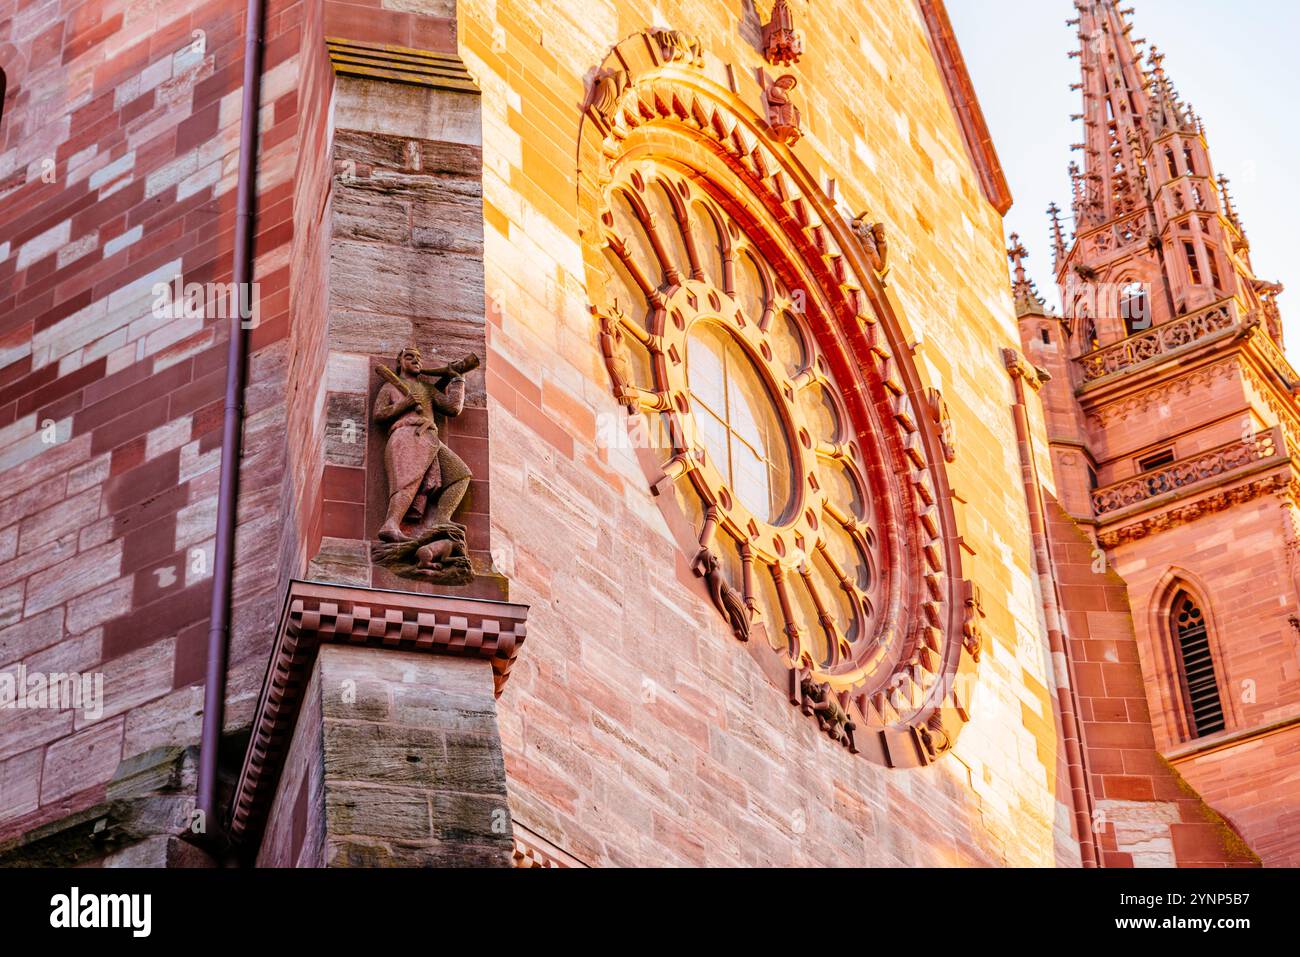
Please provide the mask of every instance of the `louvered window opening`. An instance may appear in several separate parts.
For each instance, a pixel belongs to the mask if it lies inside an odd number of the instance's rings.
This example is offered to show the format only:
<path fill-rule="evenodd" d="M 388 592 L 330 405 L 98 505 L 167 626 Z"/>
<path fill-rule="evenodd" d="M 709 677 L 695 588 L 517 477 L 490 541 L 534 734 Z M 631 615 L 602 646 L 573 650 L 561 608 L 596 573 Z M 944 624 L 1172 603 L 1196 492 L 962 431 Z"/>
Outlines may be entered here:
<path fill-rule="evenodd" d="M 1193 736 L 1202 737 L 1223 730 L 1226 725 L 1204 616 L 1201 610 L 1189 596 L 1182 594 L 1176 600 L 1174 606 L 1174 629 L 1180 655 L 1188 699 Z"/>

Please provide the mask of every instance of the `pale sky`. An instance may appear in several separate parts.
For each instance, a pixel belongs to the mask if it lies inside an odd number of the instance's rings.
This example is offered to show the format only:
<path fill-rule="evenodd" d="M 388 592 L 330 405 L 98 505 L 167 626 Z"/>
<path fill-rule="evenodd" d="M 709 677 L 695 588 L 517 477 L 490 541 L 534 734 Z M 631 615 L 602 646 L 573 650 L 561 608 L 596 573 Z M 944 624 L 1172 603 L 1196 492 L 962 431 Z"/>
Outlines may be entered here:
<path fill-rule="evenodd" d="M 1294 101 L 1300 57 L 1300 4 L 1292 0 L 1127 0 L 1121 5 L 1135 7 L 1134 37 L 1144 37 L 1167 54 L 1164 66 L 1184 97 L 1204 119 L 1214 172 L 1228 176 L 1234 202 L 1250 239 L 1253 264 L 1258 277 L 1288 286 L 1280 301 L 1290 353 L 1300 354 L 1300 204 L 1294 164 L 1300 160 L 1300 138 Z M 1081 94 L 1068 88 L 1079 80 L 1078 61 L 1067 57 L 1078 45 L 1076 28 L 1065 26 L 1065 20 L 1076 15 L 1072 0 L 947 0 L 947 7 L 1016 202 L 1006 219 L 1008 233 L 1018 232 L 1032 255 L 1027 265 L 1048 303 L 1060 307 L 1052 276 L 1047 205 L 1054 200 L 1070 216 L 1070 182 L 1065 168 L 1073 157 L 1069 144 L 1081 140 L 1082 124 L 1068 119 L 1082 109 Z"/>

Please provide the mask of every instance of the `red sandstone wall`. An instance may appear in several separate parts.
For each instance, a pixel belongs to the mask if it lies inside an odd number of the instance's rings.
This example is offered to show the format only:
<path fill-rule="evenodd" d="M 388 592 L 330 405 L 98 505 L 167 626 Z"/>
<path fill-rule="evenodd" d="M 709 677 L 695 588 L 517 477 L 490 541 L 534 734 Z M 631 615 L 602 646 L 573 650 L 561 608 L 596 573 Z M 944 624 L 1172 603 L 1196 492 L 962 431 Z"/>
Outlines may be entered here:
<path fill-rule="evenodd" d="M 1249 866 L 1258 860 L 1235 829 L 1207 806 L 1210 794 L 1197 794 L 1159 754 L 1145 692 L 1151 674 L 1142 667 L 1126 583 L 1111 569 L 1098 573 L 1091 541 L 1054 501 L 1048 500 L 1049 533 L 1080 711 L 1081 732 L 1092 791 L 1094 828 L 1105 866 Z"/>
<path fill-rule="evenodd" d="M 1300 824 L 1300 802 L 1295 798 L 1300 786 L 1300 730 L 1292 723 L 1287 727 L 1265 730 L 1234 746 L 1173 756 L 1171 763 L 1187 782 L 1213 806 L 1227 816 L 1245 837 L 1267 866 L 1300 867 L 1300 853 L 1295 836 Z"/>
<path fill-rule="evenodd" d="M 1282 545 L 1287 539 L 1290 510 L 1277 495 L 1266 495 L 1115 549 L 1115 565 L 1130 587 L 1139 650 L 1149 679 L 1145 688 L 1159 747 L 1209 803 L 1232 820 L 1250 844 L 1270 866 L 1294 866 L 1300 859 L 1300 841 L 1295 827 L 1300 809 L 1300 771 L 1295 766 L 1300 710 L 1300 637 L 1289 620 L 1300 612 L 1294 602 L 1293 557 Z M 1207 616 L 1227 728 L 1204 740 L 1190 740 L 1180 719 L 1184 709 L 1178 685 L 1177 658 L 1159 603 L 1180 583 L 1196 593 Z"/>
<path fill-rule="evenodd" d="M 99 671 L 104 674 L 105 712 L 97 721 L 66 711 L 5 712 L 0 728 L 0 834 L 11 835 L 99 800 L 120 759 L 152 747 L 196 740 L 209 599 L 227 325 L 216 317 L 155 318 L 151 286 L 180 274 L 185 282 L 227 282 L 230 278 L 244 4 L 237 2 L 90 0 L 78 3 L 4 1 L 0 6 L 0 64 L 9 78 L 0 135 L 0 664 L 4 669 Z M 282 520 L 297 492 L 285 479 L 285 386 L 290 311 L 289 250 L 296 228 L 294 175 L 300 151 L 298 57 L 304 38 L 303 3 L 270 0 L 267 17 L 261 177 L 256 242 L 261 324 L 251 334 L 231 678 L 232 722 L 246 721 L 264 665 L 281 580 L 296 570 L 284 557 L 301 554 L 303 531 Z M 57 441 L 45 445 L 39 430 L 53 422 Z"/>

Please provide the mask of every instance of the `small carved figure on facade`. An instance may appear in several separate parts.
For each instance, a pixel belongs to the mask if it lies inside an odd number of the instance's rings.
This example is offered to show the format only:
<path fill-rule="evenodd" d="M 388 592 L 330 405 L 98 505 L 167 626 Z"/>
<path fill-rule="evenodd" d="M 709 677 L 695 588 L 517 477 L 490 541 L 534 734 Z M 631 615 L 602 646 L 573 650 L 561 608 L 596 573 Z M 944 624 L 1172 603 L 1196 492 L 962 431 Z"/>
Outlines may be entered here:
<path fill-rule="evenodd" d="M 719 557 L 708 547 L 700 549 L 693 563 L 694 570 L 704 581 L 712 602 L 728 623 L 737 639 L 746 642 L 750 639 L 751 617 L 749 608 L 740 592 L 726 580 Z"/>
<path fill-rule="evenodd" d="M 966 581 L 962 582 L 963 613 L 963 645 L 976 663 L 980 662 L 982 653 L 983 639 L 981 620 L 984 616 L 980 591 L 973 582 Z"/>
<path fill-rule="evenodd" d="M 392 566 L 397 573 L 447 584 L 463 583 L 472 579 L 463 526 L 452 523 L 452 516 L 465 497 L 472 477 L 469 467 L 440 439 L 439 420 L 460 415 L 464 406 L 464 375 L 478 366 L 478 357 L 471 355 L 448 366 L 426 371 L 419 350 L 411 345 L 398 353 L 396 370 L 381 366 L 376 370 L 386 381 L 375 400 L 374 421 L 387 430 L 384 459 L 388 496 L 385 519 L 378 532 L 380 542 L 371 547 L 373 558 Z"/>
<path fill-rule="evenodd" d="M 611 117 L 620 98 L 629 85 L 629 77 L 627 71 L 611 71 L 596 80 L 593 86 L 591 106 L 594 110 L 607 120 Z"/>
<path fill-rule="evenodd" d="M 856 748 L 853 737 L 856 726 L 838 698 L 829 687 L 818 683 L 805 671 L 800 680 L 801 709 L 804 714 L 816 718 L 820 730 L 836 742 L 844 745 L 856 753 Z"/>
<path fill-rule="evenodd" d="M 615 309 L 616 314 L 612 316 L 602 315 L 600 319 L 601 326 L 600 339 L 601 348 L 616 399 L 626 408 L 629 415 L 635 414 L 639 407 L 638 391 L 634 384 L 635 379 L 622 323 Z"/>
<path fill-rule="evenodd" d="M 1274 340 L 1280 343 L 1283 338 L 1283 328 L 1277 299 L 1286 290 L 1281 283 L 1261 280 L 1255 280 L 1253 286 L 1259 298 L 1266 325 L 1267 330 Z"/>
<path fill-rule="evenodd" d="M 951 747 L 951 742 L 936 716 L 931 718 L 927 724 L 919 724 L 912 727 L 927 763 L 935 761 Z"/>
<path fill-rule="evenodd" d="M 786 67 L 798 63 L 803 51 L 801 35 L 794 29 L 793 15 L 787 0 L 776 0 L 768 23 L 763 26 L 762 35 L 763 53 L 769 63 Z"/>
<path fill-rule="evenodd" d="M 874 270 L 880 277 L 887 273 L 889 248 L 885 223 L 871 221 L 869 213 L 865 211 L 852 221 L 851 228 L 861 243 Z"/>
<path fill-rule="evenodd" d="M 945 460 L 950 463 L 956 461 L 957 451 L 955 429 L 948 406 L 939 389 L 931 388 L 927 394 L 932 421 L 940 428 L 940 439 Z"/>
<path fill-rule="evenodd" d="M 793 75 L 785 74 L 773 81 L 767 92 L 768 106 L 768 122 L 776 139 L 788 146 L 794 146 L 802 136 L 801 117 L 800 112 L 791 99 L 790 93 L 797 85 L 797 80 Z"/>
<path fill-rule="evenodd" d="M 702 44 L 698 37 L 676 30 L 660 30 L 653 33 L 655 41 L 659 44 L 664 62 L 684 62 L 696 67 L 704 66 Z"/>

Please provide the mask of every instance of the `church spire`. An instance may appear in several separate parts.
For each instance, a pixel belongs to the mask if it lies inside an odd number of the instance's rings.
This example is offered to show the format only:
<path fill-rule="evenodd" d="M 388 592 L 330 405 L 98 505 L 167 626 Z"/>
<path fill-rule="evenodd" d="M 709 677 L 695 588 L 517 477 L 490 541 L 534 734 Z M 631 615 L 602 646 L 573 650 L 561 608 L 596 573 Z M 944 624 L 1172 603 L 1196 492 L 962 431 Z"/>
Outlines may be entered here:
<path fill-rule="evenodd" d="M 1168 132 L 1174 131 L 1195 135 L 1202 132 L 1199 120 L 1189 106 L 1183 102 L 1175 86 L 1163 68 L 1164 55 L 1153 45 L 1148 58 L 1150 67 L 1148 120 L 1153 138 L 1158 138 Z"/>
<path fill-rule="evenodd" d="M 1150 290 L 1142 302 L 1154 307 L 1156 323 L 1191 313 L 1233 296 L 1239 297 L 1248 311 L 1265 311 L 1264 296 L 1250 262 L 1250 248 L 1225 183 L 1216 176 L 1201 120 L 1182 96 L 1166 71 L 1164 54 L 1153 46 L 1144 54 L 1145 40 L 1132 38 L 1131 9 L 1120 9 L 1117 0 L 1074 0 L 1079 46 L 1069 54 L 1079 61 L 1080 81 L 1072 87 L 1081 92 L 1083 133 L 1073 148 L 1083 156 L 1071 162 L 1073 236 L 1063 236 L 1058 209 L 1051 208 L 1056 271 L 1067 316 L 1072 312 L 1065 299 L 1089 293 L 1079 282 L 1132 288 L 1143 283 Z M 1140 330 L 1109 315 L 1092 315 L 1102 326 L 1130 336 Z"/>
<path fill-rule="evenodd" d="M 1083 169 L 1070 171 L 1075 180 L 1076 231 L 1082 231 L 1132 211 L 1142 202 L 1144 189 L 1141 155 L 1157 135 L 1151 125 L 1151 100 L 1152 80 L 1142 68 L 1138 47 L 1142 41 L 1131 38 L 1132 26 L 1126 18 L 1133 11 L 1119 9 L 1115 0 L 1075 0 L 1079 16 L 1067 22 L 1078 27 L 1080 47 L 1069 55 L 1080 60 L 1083 112 L 1075 115 L 1084 122 L 1084 135 L 1078 147 L 1084 152 Z"/>

